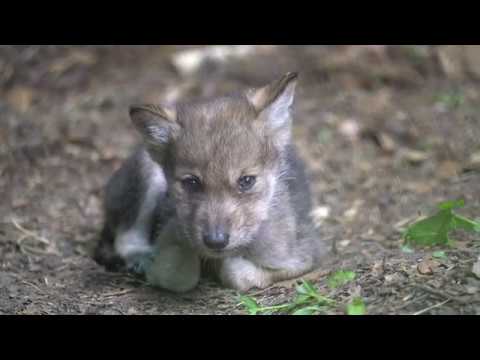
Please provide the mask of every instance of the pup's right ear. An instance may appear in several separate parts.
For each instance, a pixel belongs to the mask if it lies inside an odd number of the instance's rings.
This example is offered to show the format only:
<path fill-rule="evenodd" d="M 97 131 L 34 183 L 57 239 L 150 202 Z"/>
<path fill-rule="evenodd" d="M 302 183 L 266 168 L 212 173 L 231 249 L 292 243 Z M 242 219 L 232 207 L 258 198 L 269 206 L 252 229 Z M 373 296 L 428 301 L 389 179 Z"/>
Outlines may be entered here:
<path fill-rule="evenodd" d="M 176 112 L 175 107 L 163 105 L 132 105 L 129 111 L 130 117 L 135 127 L 143 137 L 147 144 L 154 147 L 162 147 L 170 142 L 179 128 L 179 125 L 176 120 Z"/>

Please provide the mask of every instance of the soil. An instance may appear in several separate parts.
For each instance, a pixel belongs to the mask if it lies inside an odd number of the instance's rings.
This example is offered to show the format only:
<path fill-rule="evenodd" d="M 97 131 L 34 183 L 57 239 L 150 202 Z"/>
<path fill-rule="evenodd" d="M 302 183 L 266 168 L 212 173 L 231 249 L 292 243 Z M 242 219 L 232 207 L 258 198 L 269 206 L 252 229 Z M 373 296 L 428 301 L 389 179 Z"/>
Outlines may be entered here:
<path fill-rule="evenodd" d="M 455 247 L 444 249 L 446 258 L 432 259 L 433 249 L 403 251 L 401 230 L 421 215 L 431 214 L 439 202 L 462 198 L 467 205 L 458 212 L 476 219 L 480 211 L 480 118 L 480 93 L 475 74 L 467 68 L 468 61 L 459 61 L 451 48 L 419 46 L 258 46 L 224 60 L 213 58 L 194 69 L 177 60 L 179 53 L 196 49 L 190 46 L 0 46 L 0 293 L 0 314 L 245 314 L 236 293 L 205 279 L 192 293 L 177 295 L 154 288 L 129 275 L 107 272 L 90 258 L 102 224 L 102 197 L 104 184 L 139 139 L 128 119 L 127 108 L 132 103 L 184 99 L 221 94 L 248 86 L 262 85 L 290 70 L 300 71 L 295 113 L 295 140 L 308 167 L 316 202 L 315 215 L 321 227 L 323 239 L 329 243 L 333 252 L 321 269 L 306 276 L 322 293 L 337 301 L 328 314 L 345 314 L 345 306 L 353 297 L 362 296 L 369 314 L 480 314 L 480 280 L 472 270 L 480 254 L 479 234 L 454 233 Z M 275 304 L 293 299 L 296 281 L 287 281 L 261 291 L 250 291 L 261 304 Z M 342 268 L 356 272 L 355 280 L 332 291 L 326 284 L 329 274 Z"/>

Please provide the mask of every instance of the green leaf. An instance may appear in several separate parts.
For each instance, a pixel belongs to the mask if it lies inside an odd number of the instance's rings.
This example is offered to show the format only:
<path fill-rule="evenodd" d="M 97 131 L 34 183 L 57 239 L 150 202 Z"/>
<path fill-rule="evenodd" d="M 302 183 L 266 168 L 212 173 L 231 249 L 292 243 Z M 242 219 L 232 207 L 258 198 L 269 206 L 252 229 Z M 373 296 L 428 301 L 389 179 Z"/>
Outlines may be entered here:
<path fill-rule="evenodd" d="M 406 244 L 404 244 L 403 246 L 402 244 L 401 250 L 402 252 L 407 253 L 414 253 L 414 249 L 413 249 Z"/>
<path fill-rule="evenodd" d="M 441 210 L 452 210 L 450 209 L 460 208 L 464 207 L 464 200 L 462 199 L 459 200 L 447 201 L 439 204 L 438 207 Z"/>
<path fill-rule="evenodd" d="M 312 315 L 318 312 L 319 311 L 319 307 L 315 306 L 310 306 L 312 307 L 307 307 L 301 308 L 293 312 L 292 315 Z"/>
<path fill-rule="evenodd" d="M 366 308 L 363 299 L 360 297 L 355 297 L 347 306 L 347 315 L 365 315 L 366 311 Z"/>
<path fill-rule="evenodd" d="M 441 210 L 435 215 L 418 221 L 410 226 L 405 233 L 405 239 L 407 244 L 419 245 L 423 246 L 444 245 L 449 244 L 448 232 L 451 226 L 452 219 L 451 210 L 445 210 Z"/>
<path fill-rule="evenodd" d="M 252 298 L 248 296 L 241 296 L 240 298 L 241 304 L 243 304 L 247 309 L 247 310 L 250 314 L 251 315 L 256 315 L 259 311 L 260 309 L 257 302 Z"/>
<path fill-rule="evenodd" d="M 302 284 L 296 286 L 296 290 L 297 294 L 305 295 L 309 297 L 315 297 L 318 293 L 317 289 L 316 289 L 312 283 L 307 280 L 301 280 Z"/>
<path fill-rule="evenodd" d="M 433 252 L 432 256 L 433 258 L 442 259 L 446 259 L 447 257 L 446 253 L 444 252 L 446 251 L 437 251 Z"/>
<path fill-rule="evenodd" d="M 294 304 L 299 305 L 301 305 L 309 302 L 312 298 L 310 295 L 306 294 L 302 294 L 297 291 L 297 295 L 294 301 Z"/>
<path fill-rule="evenodd" d="M 442 94 L 441 94 L 436 97 L 436 101 L 437 101 L 445 105 L 446 107 L 454 109 L 459 107 L 465 103 L 465 99 L 464 95 L 460 92 L 454 91 L 450 92 L 449 92 Z"/>
<path fill-rule="evenodd" d="M 464 200 L 462 200 L 444 202 L 438 205 L 439 211 L 434 215 L 420 220 L 408 227 L 404 234 L 405 245 L 431 246 L 440 245 L 452 245 L 452 241 L 449 237 L 449 232 L 460 229 L 468 231 L 478 231 L 480 228 L 480 223 L 454 213 L 452 209 L 464 207 Z"/>
<path fill-rule="evenodd" d="M 330 275 L 327 281 L 329 287 L 332 288 L 336 288 L 340 286 L 342 286 L 351 281 L 355 279 L 356 275 L 353 271 L 348 271 L 340 270 Z"/>
<path fill-rule="evenodd" d="M 462 229 L 468 231 L 477 231 L 477 229 L 480 225 L 480 223 L 477 222 L 456 214 L 454 214 L 453 221 L 453 225 L 455 229 Z"/>
<path fill-rule="evenodd" d="M 311 282 L 307 280 L 303 280 L 302 278 L 302 284 L 305 289 L 306 289 L 309 294 L 317 294 L 318 292 L 317 290 Z"/>
<path fill-rule="evenodd" d="M 308 298 L 309 296 L 309 294 L 308 289 L 305 288 L 303 284 L 301 285 L 297 285 L 296 287 L 296 291 L 298 295 L 302 295 Z"/>
<path fill-rule="evenodd" d="M 476 225 L 474 229 L 474 231 L 480 233 L 480 223 Z"/>

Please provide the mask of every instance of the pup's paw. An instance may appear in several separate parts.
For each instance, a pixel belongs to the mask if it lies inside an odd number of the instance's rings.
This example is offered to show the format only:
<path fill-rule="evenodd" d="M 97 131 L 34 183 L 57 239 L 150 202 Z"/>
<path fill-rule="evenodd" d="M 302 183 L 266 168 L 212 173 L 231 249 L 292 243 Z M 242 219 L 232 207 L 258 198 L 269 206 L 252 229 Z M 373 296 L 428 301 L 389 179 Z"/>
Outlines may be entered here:
<path fill-rule="evenodd" d="M 220 278 L 224 286 L 226 286 L 237 290 L 241 292 L 245 292 L 253 288 L 259 288 L 261 289 L 267 287 L 273 283 L 269 272 L 257 266 L 252 262 L 241 257 L 231 257 L 233 258 L 228 258 L 223 261 L 220 271 Z"/>
<path fill-rule="evenodd" d="M 176 245 L 169 245 L 156 250 L 152 261 L 147 268 L 145 273 L 147 281 L 152 285 L 161 288 L 175 292 L 186 292 L 191 290 L 198 284 L 200 277 L 200 260 L 197 255 L 190 250 Z"/>
<path fill-rule="evenodd" d="M 149 269 L 152 265 L 154 261 L 154 255 L 153 251 L 149 252 L 141 253 L 132 255 L 127 258 L 126 263 L 127 271 L 136 275 L 141 276 L 145 276 Z"/>

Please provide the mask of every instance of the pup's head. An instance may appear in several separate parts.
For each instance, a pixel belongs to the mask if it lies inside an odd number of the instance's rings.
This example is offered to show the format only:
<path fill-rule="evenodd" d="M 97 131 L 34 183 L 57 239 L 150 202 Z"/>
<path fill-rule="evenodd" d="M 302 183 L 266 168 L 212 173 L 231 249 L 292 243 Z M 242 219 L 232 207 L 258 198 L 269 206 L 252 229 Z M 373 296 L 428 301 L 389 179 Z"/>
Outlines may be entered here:
<path fill-rule="evenodd" d="M 231 254 L 254 240 L 261 224 L 268 216 L 269 210 L 275 200 L 274 195 L 281 171 L 280 162 L 283 150 L 290 143 L 291 127 L 291 107 L 293 103 L 297 74 L 289 73 L 280 79 L 262 88 L 248 90 L 239 94 L 207 101 L 174 106 L 156 105 L 131 106 L 130 115 L 137 130 L 142 134 L 153 159 L 164 167 L 169 184 L 169 189 L 175 200 L 178 219 L 187 239 L 203 256 L 222 257 Z"/>

